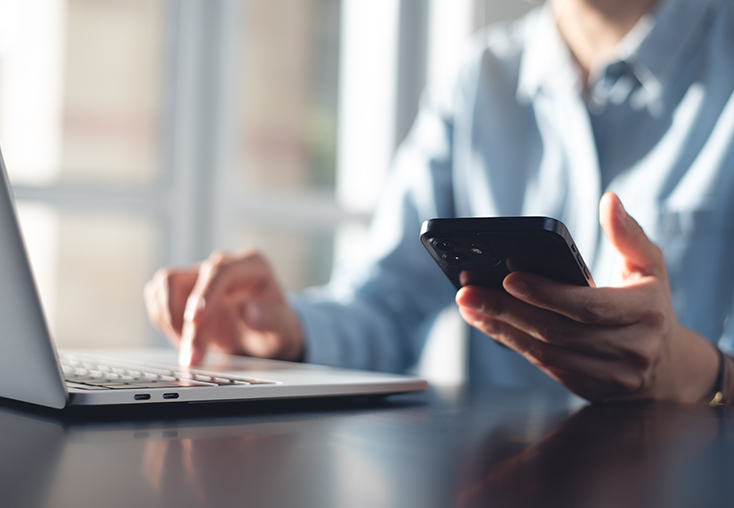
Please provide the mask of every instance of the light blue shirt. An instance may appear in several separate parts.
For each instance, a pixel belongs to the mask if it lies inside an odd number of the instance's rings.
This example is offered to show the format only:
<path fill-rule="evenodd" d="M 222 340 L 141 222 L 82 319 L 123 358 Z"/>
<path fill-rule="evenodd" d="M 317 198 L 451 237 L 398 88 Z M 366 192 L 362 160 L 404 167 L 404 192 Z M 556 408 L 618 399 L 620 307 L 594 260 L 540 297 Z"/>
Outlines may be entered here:
<path fill-rule="evenodd" d="M 543 6 L 516 23 L 492 27 L 481 34 L 452 82 L 428 90 L 412 131 L 398 152 L 372 227 L 369 256 L 356 266 L 337 267 L 331 284 L 292 299 L 307 334 L 307 362 L 402 372 L 419 358 L 428 325 L 439 311 L 454 302 L 455 291 L 418 240 L 421 222 L 432 217 L 538 215 L 556 217 L 567 225 L 600 286 L 608 284 L 618 254 L 603 236 L 598 221 L 598 204 L 603 191 L 615 191 L 648 234 L 664 251 L 678 320 L 731 351 L 734 273 L 734 3 L 730 0 L 665 0 L 620 43 L 618 57 L 593 74 L 585 94 L 573 58 L 557 32 L 551 10 Z M 469 379 L 477 383 L 516 386 L 556 386 L 554 382 L 514 352 L 472 329 L 469 347 Z"/>

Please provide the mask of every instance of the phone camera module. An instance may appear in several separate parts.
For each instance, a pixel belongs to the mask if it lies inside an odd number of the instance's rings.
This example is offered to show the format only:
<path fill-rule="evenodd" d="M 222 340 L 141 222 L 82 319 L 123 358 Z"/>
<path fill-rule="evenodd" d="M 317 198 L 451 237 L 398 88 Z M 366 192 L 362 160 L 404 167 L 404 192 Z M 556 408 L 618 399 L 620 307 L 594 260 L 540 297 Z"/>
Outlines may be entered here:
<path fill-rule="evenodd" d="M 439 250 L 444 251 L 455 251 L 458 247 L 458 243 L 452 240 L 448 239 L 434 239 L 433 242 L 434 247 Z"/>
<path fill-rule="evenodd" d="M 467 256 L 461 253 L 453 252 L 449 252 L 441 256 L 443 260 L 450 265 L 456 266 L 461 265 L 466 263 L 468 259 Z"/>
<path fill-rule="evenodd" d="M 494 253 L 492 249 L 480 242 L 472 242 L 468 251 L 473 262 L 480 262 L 484 264 L 495 265 L 500 263 L 501 259 Z"/>

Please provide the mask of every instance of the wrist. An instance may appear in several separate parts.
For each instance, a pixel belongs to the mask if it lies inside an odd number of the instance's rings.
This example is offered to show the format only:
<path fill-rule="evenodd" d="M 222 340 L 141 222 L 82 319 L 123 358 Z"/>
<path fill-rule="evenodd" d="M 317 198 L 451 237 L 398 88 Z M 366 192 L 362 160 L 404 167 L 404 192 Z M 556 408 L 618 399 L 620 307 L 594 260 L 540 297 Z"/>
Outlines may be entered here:
<path fill-rule="evenodd" d="M 720 365 L 718 349 L 706 339 L 695 332 L 683 326 L 678 325 L 676 354 L 669 366 L 668 372 L 671 392 L 663 398 L 684 403 L 695 404 L 703 401 L 708 402 L 716 391 Z"/>

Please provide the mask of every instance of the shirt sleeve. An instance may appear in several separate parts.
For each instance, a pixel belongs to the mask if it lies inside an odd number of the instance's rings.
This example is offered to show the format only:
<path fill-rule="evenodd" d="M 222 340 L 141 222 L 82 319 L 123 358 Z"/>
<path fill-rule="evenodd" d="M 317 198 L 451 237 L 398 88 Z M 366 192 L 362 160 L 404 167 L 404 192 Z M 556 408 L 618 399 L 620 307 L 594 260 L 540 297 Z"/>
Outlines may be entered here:
<path fill-rule="evenodd" d="M 424 342 L 428 325 L 439 311 L 453 301 L 455 290 L 426 251 L 419 240 L 421 222 L 432 217 L 454 215 L 452 183 L 452 115 L 451 94 L 425 93 L 415 124 L 408 137 L 398 151 L 370 229 L 367 245 L 369 252 L 360 263 L 336 267 L 329 285 L 291 296 L 291 302 L 300 318 L 306 337 L 305 361 L 312 363 L 396 372 L 403 371 L 417 361 Z"/>

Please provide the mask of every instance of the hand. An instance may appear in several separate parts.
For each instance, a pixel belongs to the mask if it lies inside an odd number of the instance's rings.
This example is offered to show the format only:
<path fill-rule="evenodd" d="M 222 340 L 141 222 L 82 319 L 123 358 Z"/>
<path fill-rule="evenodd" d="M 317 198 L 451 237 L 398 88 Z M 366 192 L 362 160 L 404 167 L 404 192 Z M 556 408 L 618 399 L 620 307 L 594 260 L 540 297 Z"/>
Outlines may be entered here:
<path fill-rule="evenodd" d="M 621 255 L 614 287 L 602 288 L 581 287 L 557 282 L 534 274 L 515 272 L 506 277 L 503 284 L 507 292 L 472 286 L 461 288 L 456 297 L 463 318 L 470 324 L 518 352 L 549 375 L 577 394 L 591 401 L 605 401 L 627 399 L 655 399 L 694 403 L 713 393 L 719 362 L 715 350 L 704 338 L 679 324 L 674 311 L 662 251 L 648 239 L 636 221 L 627 214 L 617 196 L 607 192 L 600 203 L 600 221 L 605 234 Z"/>
<path fill-rule="evenodd" d="M 283 292 L 266 260 L 257 252 L 249 251 L 237 256 L 215 253 L 199 265 L 191 268 L 159 270 L 145 287 L 145 300 L 150 318 L 180 350 L 179 361 L 184 366 L 200 364 L 209 348 L 226 353 L 296 361 L 303 356 L 303 335 L 298 317 L 288 304 Z"/>

